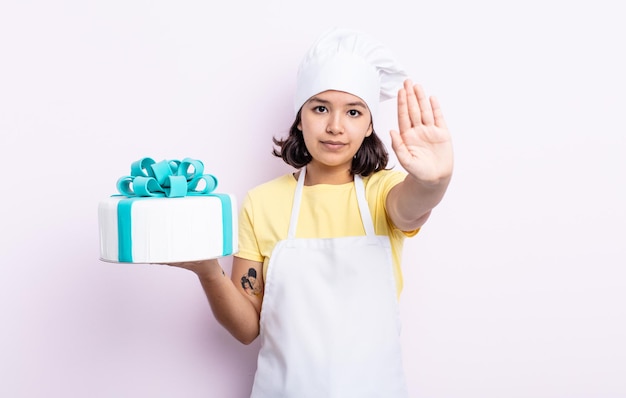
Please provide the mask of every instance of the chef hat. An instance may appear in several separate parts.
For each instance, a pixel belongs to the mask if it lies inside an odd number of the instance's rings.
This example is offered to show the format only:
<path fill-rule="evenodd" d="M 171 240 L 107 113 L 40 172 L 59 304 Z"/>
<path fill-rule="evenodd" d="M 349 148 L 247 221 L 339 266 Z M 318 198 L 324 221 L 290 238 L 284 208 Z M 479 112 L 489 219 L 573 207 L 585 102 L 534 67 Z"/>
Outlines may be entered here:
<path fill-rule="evenodd" d="M 294 105 L 296 114 L 307 100 L 318 93 L 328 90 L 334 90 L 347 92 L 361 98 L 367 105 L 372 115 L 372 121 L 377 120 L 378 103 L 395 97 L 404 80 L 408 77 L 391 52 L 379 42 L 364 33 L 344 28 L 334 28 L 322 35 L 311 47 L 301 62 L 298 71 Z"/>

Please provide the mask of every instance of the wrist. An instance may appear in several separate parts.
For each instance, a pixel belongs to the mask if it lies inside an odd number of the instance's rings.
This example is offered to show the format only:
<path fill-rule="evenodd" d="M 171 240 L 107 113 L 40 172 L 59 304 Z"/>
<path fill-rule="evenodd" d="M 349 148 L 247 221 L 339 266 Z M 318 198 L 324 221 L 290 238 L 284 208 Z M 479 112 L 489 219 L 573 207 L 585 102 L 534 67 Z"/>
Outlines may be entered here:
<path fill-rule="evenodd" d="M 404 184 L 406 188 L 407 192 L 414 194 L 422 194 L 441 189 L 442 186 L 447 186 L 449 181 L 450 180 L 444 177 L 440 178 L 431 178 L 425 179 L 420 176 L 416 176 L 409 173 L 404 180 Z"/>
<path fill-rule="evenodd" d="M 226 276 L 225 273 L 216 258 L 215 259 L 207 260 L 199 261 L 196 266 L 193 270 L 199 278 L 203 281 L 211 282 Z"/>

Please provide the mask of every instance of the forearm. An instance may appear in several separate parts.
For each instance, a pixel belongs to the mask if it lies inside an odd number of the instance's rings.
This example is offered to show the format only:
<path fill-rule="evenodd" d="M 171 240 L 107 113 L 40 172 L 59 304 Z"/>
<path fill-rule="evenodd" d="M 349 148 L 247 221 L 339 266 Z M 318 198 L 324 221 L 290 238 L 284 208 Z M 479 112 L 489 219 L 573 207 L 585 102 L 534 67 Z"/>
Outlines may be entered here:
<path fill-rule="evenodd" d="M 211 265 L 203 267 L 195 271 L 202 286 L 216 320 L 238 340 L 246 345 L 250 343 L 259 335 L 259 314 L 252 303 L 237 289 L 231 280 L 223 271 L 216 260 L 212 260 Z"/>
<path fill-rule="evenodd" d="M 421 181 L 409 174 L 406 176 L 405 180 L 394 187 L 389 194 L 388 199 L 387 206 L 390 217 L 395 226 L 405 231 L 414 230 L 422 226 L 428 218 L 431 212 L 441 201 L 446 191 L 452 175 L 446 175 L 436 180 L 430 181 Z"/>

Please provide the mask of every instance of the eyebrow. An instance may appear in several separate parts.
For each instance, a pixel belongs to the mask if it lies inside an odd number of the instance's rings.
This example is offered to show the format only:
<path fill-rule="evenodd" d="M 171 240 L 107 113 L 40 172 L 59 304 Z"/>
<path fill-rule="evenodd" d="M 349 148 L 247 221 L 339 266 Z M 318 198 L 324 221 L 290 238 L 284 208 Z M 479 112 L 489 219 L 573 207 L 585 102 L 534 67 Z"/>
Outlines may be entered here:
<path fill-rule="evenodd" d="M 330 101 L 316 97 L 312 97 L 309 101 L 310 102 L 315 102 L 327 105 L 331 103 Z M 350 102 L 344 105 L 349 106 L 357 106 L 365 108 L 367 108 L 367 107 L 364 102 L 360 101 L 353 101 L 355 102 Z"/>

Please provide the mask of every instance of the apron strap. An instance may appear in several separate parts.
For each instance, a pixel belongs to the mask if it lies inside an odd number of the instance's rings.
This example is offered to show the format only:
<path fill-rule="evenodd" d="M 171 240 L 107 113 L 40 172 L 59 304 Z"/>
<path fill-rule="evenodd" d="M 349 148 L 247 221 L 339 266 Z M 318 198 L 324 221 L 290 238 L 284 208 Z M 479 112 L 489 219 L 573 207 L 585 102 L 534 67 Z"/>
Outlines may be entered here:
<path fill-rule="evenodd" d="M 375 237 L 375 232 L 373 222 L 365 194 L 364 184 L 360 175 L 355 175 L 354 180 L 356 195 L 360 213 L 364 229 L 367 237 Z M 287 239 L 294 239 L 296 231 L 299 213 L 306 172 L 306 167 L 302 167 L 300 173 L 295 190 L 288 235 Z"/>
<path fill-rule="evenodd" d="M 288 233 L 288 239 L 294 239 L 296 231 L 297 224 L 300 208 L 302 193 L 304 185 L 306 171 L 306 167 L 301 167 L 300 174 L 297 183 L 293 202 L 290 223 Z"/>
<path fill-rule="evenodd" d="M 362 221 L 367 237 L 374 237 L 375 235 L 374 227 L 373 222 L 369 208 L 368 203 L 366 199 L 364 186 L 361 175 L 355 175 L 354 180 L 356 194 Z"/>

